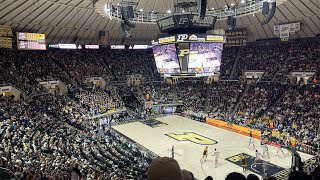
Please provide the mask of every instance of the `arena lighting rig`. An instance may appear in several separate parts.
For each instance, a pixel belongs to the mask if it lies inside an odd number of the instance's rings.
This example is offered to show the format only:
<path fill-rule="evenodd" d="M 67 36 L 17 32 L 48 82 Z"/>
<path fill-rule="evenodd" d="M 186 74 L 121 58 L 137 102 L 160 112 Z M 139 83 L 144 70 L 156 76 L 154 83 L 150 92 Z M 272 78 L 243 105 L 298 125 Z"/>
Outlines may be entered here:
<path fill-rule="evenodd" d="M 200 14 L 200 0 L 174 0 L 174 4 L 172 10 L 149 9 L 151 10 L 143 9 L 137 9 L 139 2 L 132 0 L 94 0 L 94 9 L 100 14 L 113 20 L 114 19 L 121 21 L 123 21 L 123 14 L 121 11 L 122 7 L 133 7 L 133 16 L 129 18 L 130 22 L 134 23 L 157 24 L 158 19 L 168 18 L 174 14 L 185 13 L 191 13 Z M 216 17 L 217 20 L 224 20 L 231 16 L 235 18 L 252 14 L 258 13 L 262 11 L 264 6 L 268 3 L 270 7 L 270 16 L 268 16 L 264 19 L 266 20 L 270 19 L 273 10 L 277 6 L 287 1 L 288 0 L 239 0 L 239 4 L 226 4 L 224 8 L 218 9 L 219 8 L 214 8 L 209 9 L 207 6 L 206 10 L 205 17 Z M 266 22 L 265 20 L 262 24 Z"/>

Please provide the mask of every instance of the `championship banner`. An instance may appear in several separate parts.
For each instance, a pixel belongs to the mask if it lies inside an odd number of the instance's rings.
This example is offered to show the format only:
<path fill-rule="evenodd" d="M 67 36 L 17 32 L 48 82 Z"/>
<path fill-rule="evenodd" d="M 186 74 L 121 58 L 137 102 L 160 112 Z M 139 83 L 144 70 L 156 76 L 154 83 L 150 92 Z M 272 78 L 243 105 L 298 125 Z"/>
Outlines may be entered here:
<path fill-rule="evenodd" d="M 6 28 L 2 26 L 0 26 L 0 36 L 7 36 Z"/>
<path fill-rule="evenodd" d="M 290 25 L 289 23 L 289 32 L 291 33 L 295 33 L 296 31 L 296 26 L 295 28 L 296 24 L 295 23 L 291 23 Z"/>
<path fill-rule="evenodd" d="M 12 30 L 10 26 L 2 25 L 0 25 L 0 36 L 6 37 L 10 37 L 14 34 L 12 34 Z"/>
<path fill-rule="evenodd" d="M 0 48 L 12 48 L 12 39 L 10 38 L 4 37 L 0 37 Z"/>
<path fill-rule="evenodd" d="M 294 33 L 298 31 L 300 31 L 300 22 L 296 22 L 294 23 L 285 24 L 279 25 L 275 25 L 274 28 L 274 34 L 280 34 L 280 38 L 287 38 L 289 37 L 289 33 Z"/>
<path fill-rule="evenodd" d="M 290 37 L 289 30 L 290 24 L 286 24 L 284 25 L 280 25 L 280 38 L 289 38 Z"/>
<path fill-rule="evenodd" d="M 300 22 L 298 22 L 293 24 L 295 24 L 295 31 L 300 31 Z"/>

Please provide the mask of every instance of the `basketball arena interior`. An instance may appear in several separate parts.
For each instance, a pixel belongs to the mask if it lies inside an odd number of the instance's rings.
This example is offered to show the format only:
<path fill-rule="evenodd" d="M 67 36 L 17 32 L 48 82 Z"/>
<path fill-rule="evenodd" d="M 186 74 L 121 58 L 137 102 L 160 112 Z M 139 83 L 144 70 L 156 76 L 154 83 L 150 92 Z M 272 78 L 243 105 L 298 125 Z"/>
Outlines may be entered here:
<path fill-rule="evenodd" d="M 0 0 L 0 180 L 7 180 L 247 180 L 320 180 L 320 0 Z"/>

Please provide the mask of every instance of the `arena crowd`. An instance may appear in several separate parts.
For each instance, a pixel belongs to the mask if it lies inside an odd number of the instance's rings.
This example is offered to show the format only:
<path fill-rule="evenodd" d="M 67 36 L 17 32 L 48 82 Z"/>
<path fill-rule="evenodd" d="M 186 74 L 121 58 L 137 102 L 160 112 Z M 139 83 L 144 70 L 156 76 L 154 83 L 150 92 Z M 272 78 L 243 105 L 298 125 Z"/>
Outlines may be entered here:
<path fill-rule="evenodd" d="M 158 163 L 163 161 L 174 166 L 176 179 L 193 179 L 192 170 L 182 170 L 174 159 L 160 159 L 155 155 L 112 129 L 111 125 L 131 122 L 145 119 L 144 110 L 124 108 L 126 103 L 123 101 L 122 94 L 134 94 L 142 107 L 146 101 L 152 101 L 158 104 L 179 104 L 182 112 L 190 112 L 207 115 L 213 118 L 248 127 L 261 130 L 264 137 L 270 141 L 282 144 L 310 154 L 318 154 L 320 145 L 320 86 L 318 81 L 320 77 L 320 46 L 318 41 L 302 40 L 295 43 L 284 43 L 277 45 L 225 48 L 222 58 L 221 80 L 208 85 L 202 80 L 184 80 L 172 85 L 159 81 L 159 75 L 153 60 L 152 52 L 148 50 L 83 50 L 79 51 L 65 50 L 31 51 L 0 50 L 0 85 L 11 85 L 24 92 L 26 97 L 14 102 L 11 96 L 0 96 L 0 166 L 10 170 L 21 179 L 151 179 L 156 179 L 164 174 Z M 69 93 L 65 95 L 58 93 L 50 94 L 38 83 L 45 80 L 60 80 L 69 87 Z M 315 75 L 305 83 L 299 82 L 292 84 L 288 79 L 291 71 L 314 71 Z M 104 88 L 82 84 L 90 76 L 103 77 L 109 84 Z M 242 75 L 246 70 L 265 71 L 263 78 L 250 82 L 243 80 Z M 127 75 L 140 74 L 144 79 L 143 83 L 135 87 L 126 86 Z M 319 178 L 319 167 L 308 174 L 292 174 L 289 178 L 294 179 L 298 177 Z M 254 179 L 253 176 L 248 177 L 232 172 L 225 179 Z M 46 92 L 39 95 L 27 96 L 39 91 Z"/>

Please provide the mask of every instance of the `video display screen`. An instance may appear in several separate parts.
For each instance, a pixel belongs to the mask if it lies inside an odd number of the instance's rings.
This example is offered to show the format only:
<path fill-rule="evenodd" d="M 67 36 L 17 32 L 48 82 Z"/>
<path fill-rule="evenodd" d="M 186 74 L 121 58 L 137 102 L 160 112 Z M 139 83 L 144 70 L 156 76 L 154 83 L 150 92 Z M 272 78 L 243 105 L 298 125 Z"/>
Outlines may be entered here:
<path fill-rule="evenodd" d="M 17 32 L 17 41 L 18 49 L 21 50 L 46 50 L 46 46 L 45 35 L 43 34 L 31 33 Z"/>
<path fill-rule="evenodd" d="M 158 69 L 158 72 L 162 74 L 173 74 L 180 73 L 180 66 L 178 58 L 176 49 L 175 44 L 169 44 L 165 45 L 157 46 L 153 47 L 153 51 L 157 69 Z"/>
<path fill-rule="evenodd" d="M 212 43 L 200 42 L 196 42 L 194 43 L 190 43 L 190 50 L 188 68 L 188 73 L 215 73 L 220 71 L 222 53 L 223 49 L 223 43 Z"/>

